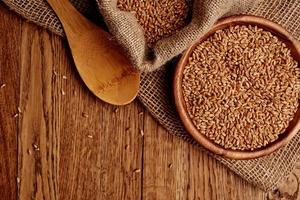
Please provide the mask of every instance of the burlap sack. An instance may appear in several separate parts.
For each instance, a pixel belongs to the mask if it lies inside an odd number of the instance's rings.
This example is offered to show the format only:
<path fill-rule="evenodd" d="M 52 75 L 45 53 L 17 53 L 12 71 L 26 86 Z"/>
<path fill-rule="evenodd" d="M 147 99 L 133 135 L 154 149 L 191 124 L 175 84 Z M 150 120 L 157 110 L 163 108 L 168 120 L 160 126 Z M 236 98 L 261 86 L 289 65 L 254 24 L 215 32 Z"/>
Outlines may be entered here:
<path fill-rule="evenodd" d="M 280 24 L 293 34 L 295 38 L 299 39 L 300 35 L 300 19 L 298 20 L 300 13 L 300 0 L 262 0 L 258 1 L 244 0 L 195 0 L 193 10 L 191 23 L 177 33 L 160 41 L 154 46 L 153 51 L 155 56 L 147 56 L 152 50 L 148 49 L 145 43 L 142 30 L 135 19 L 132 14 L 120 11 L 116 7 L 116 0 L 73 0 L 74 5 L 83 13 L 87 14 L 91 13 L 94 8 L 93 4 L 97 3 L 100 10 L 111 32 L 126 50 L 136 67 L 145 71 L 151 71 L 159 67 L 176 55 L 180 53 L 194 41 L 218 19 L 224 16 L 241 13 L 245 13 L 262 16 Z M 269 156 L 260 159 L 239 161 L 227 159 L 214 155 L 213 156 L 243 178 L 264 190 L 270 190 L 275 188 L 279 183 L 283 179 L 292 171 L 298 158 L 300 150 L 300 133 L 293 138 L 293 140 L 285 147 Z M 185 131 L 178 117 L 172 102 L 171 87 L 172 71 L 174 67 L 174 63 L 170 63 L 151 73 L 144 73 L 142 77 L 141 88 L 139 94 L 139 98 L 142 102 L 156 118 L 169 132 L 182 138 L 191 143 L 195 144 L 201 149 Z M 9 7 L 28 19 L 60 35 L 64 35 L 60 22 L 51 9 L 44 0 L 3 0 Z"/>

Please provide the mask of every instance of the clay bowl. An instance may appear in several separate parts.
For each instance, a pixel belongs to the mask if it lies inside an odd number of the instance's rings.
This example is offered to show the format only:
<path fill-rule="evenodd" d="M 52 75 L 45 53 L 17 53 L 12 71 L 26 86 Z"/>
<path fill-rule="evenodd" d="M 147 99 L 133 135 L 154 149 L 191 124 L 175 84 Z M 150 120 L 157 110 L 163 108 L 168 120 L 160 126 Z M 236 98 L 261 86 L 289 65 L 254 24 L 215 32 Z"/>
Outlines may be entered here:
<path fill-rule="evenodd" d="M 277 140 L 262 148 L 251 151 L 232 150 L 226 149 L 210 140 L 204 135 L 199 132 L 193 124 L 186 110 L 186 106 L 184 101 L 181 87 L 182 83 L 183 71 L 190 55 L 197 45 L 198 44 L 205 40 L 216 31 L 222 29 L 226 28 L 231 25 L 256 25 L 259 27 L 271 32 L 282 40 L 290 49 L 295 60 L 300 61 L 300 44 L 284 28 L 277 24 L 266 19 L 260 17 L 245 15 L 240 15 L 236 16 L 233 16 L 221 19 L 207 32 L 201 37 L 188 49 L 184 53 L 176 68 L 174 76 L 173 87 L 174 98 L 177 111 L 188 133 L 200 144 L 208 150 L 216 154 L 233 159 L 251 159 L 261 157 L 269 154 L 287 144 L 300 129 L 300 108 L 296 113 L 293 120 L 290 123 L 285 133 L 281 134 Z"/>

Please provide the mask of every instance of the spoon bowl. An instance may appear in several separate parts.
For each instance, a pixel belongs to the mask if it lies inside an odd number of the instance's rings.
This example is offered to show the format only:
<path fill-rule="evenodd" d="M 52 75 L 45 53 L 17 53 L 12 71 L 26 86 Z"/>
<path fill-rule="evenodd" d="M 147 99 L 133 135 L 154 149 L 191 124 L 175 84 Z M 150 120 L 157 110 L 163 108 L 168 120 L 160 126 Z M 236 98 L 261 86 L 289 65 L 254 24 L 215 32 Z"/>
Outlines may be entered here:
<path fill-rule="evenodd" d="M 92 93 L 105 102 L 115 105 L 124 105 L 129 103 L 134 100 L 138 92 L 140 80 L 140 74 L 137 70 L 133 68 L 129 60 L 125 55 L 121 47 L 112 38 L 109 34 L 94 24 L 79 13 L 68 0 L 47 0 L 59 18 L 63 26 L 71 51 L 76 67 L 82 79 Z"/>

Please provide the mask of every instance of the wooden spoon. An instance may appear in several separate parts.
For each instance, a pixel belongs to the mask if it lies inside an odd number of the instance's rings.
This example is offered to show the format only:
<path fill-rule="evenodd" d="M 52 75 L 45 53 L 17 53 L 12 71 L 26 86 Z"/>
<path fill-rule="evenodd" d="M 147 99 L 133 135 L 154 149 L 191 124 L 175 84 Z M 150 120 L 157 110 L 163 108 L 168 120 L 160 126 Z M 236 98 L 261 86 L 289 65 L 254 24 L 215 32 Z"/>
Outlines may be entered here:
<path fill-rule="evenodd" d="M 75 64 L 80 75 L 83 80 L 92 93 L 105 102 L 116 105 L 124 105 L 130 103 L 136 96 L 138 92 L 140 80 L 140 75 L 138 71 L 132 68 L 129 60 L 125 56 L 121 48 L 112 40 L 110 35 L 99 27 L 94 24 L 78 12 L 68 0 L 47 0 L 50 5 L 56 13 L 62 24 L 68 40 Z"/>

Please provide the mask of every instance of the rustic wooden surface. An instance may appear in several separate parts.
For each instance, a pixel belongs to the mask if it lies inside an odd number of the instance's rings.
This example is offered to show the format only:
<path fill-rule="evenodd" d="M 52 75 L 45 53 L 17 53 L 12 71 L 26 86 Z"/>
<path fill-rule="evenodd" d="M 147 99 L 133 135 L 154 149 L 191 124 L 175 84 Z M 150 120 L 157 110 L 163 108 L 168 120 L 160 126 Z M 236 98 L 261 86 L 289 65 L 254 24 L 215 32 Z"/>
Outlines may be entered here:
<path fill-rule="evenodd" d="M 36 199 L 106 199 L 180 199 L 240 199 L 255 200 L 269 198 L 296 198 L 298 185 L 299 169 L 295 170 L 289 181 L 273 194 L 266 194 L 247 183 L 211 158 L 180 139 L 170 135 L 154 120 L 138 101 L 126 106 L 117 108 L 101 102 L 91 94 L 81 81 L 72 61 L 65 41 L 41 28 L 25 21 L 1 4 L 0 9 L 0 77 L 0 150 L 0 199 L 10 200 L 19 199 L 23 200 Z"/>

